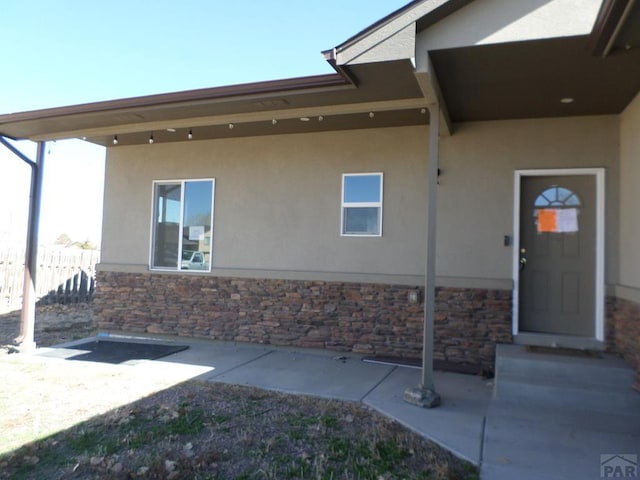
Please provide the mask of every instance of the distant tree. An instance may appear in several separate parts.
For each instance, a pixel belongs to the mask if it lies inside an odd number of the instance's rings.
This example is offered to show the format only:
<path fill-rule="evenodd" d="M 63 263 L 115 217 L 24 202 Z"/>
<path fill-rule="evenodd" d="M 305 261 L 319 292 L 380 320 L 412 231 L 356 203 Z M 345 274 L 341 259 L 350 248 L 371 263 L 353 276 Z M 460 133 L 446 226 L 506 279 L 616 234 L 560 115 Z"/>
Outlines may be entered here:
<path fill-rule="evenodd" d="M 57 237 L 54 243 L 56 245 L 65 247 L 70 248 L 77 248 L 87 250 L 97 250 L 98 248 L 96 244 L 87 239 L 87 240 L 81 242 L 79 241 L 73 241 L 65 232 Z"/>
<path fill-rule="evenodd" d="M 70 246 L 78 248 L 85 250 L 96 250 L 99 248 L 94 243 L 87 239 L 88 240 L 86 240 L 82 242 L 73 242 Z"/>
<path fill-rule="evenodd" d="M 59 235 L 55 241 L 54 243 L 55 245 L 59 245 L 67 247 L 73 244 L 73 243 L 70 237 L 66 233 L 62 233 L 64 234 Z"/>

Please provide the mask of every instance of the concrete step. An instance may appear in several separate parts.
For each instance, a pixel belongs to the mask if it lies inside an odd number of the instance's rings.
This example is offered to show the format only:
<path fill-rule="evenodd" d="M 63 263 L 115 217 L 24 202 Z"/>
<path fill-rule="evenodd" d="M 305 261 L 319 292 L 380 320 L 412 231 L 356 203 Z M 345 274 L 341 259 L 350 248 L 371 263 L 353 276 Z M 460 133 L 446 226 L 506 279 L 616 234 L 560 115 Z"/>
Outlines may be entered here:
<path fill-rule="evenodd" d="M 496 354 L 496 377 L 494 381 L 494 396 L 486 413 L 481 471 L 481 480 L 523 479 L 566 480 L 600 478 L 600 461 L 603 454 L 628 452 L 635 453 L 640 442 L 640 394 L 632 389 L 633 370 L 617 357 L 604 355 L 600 358 L 533 353 L 518 345 L 499 345 Z"/>
<path fill-rule="evenodd" d="M 553 380 L 535 378 L 525 379 L 519 377 L 513 378 L 503 376 L 495 385 L 494 397 L 498 399 L 509 399 L 516 400 L 523 404 L 531 404 L 537 406 L 543 404 L 551 404 L 555 407 L 568 409 L 577 408 L 598 411 L 636 410 L 640 412 L 640 395 L 629 387 L 624 389 L 616 388 L 601 388 L 597 386 L 589 385 L 584 386 L 561 383 Z"/>
<path fill-rule="evenodd" d="M 612 452 L 636 452 L 640 441 L 640 416 L 629 412 L 614 413 L 592 412 L 578 412 L 573 409 L 553 408 L 537 408 L 532 405 L 525 406 L 505 403 L 494 399 L 487 414 L 481 472 L 481 479 L 560 479 L 564 480 L 600 478 L 599 464 L 600 455 Z"/>
<path fill-rule="evenodd" d="M 581 404 L 571 404 L 569 408 L 563 408 L 557 403 L 528 403 L 515 398 L 498 399 L 494 398 L 487 411 L 487 417 L 498 417 L 519 420 L 525 420 L 552 425 L 573 427 L 578 426 L 586 426 L 590 429 L 605 434 L 620 434 L 624 435 L 633 434 L 640 437 L 640 410 L 637 404 L 630 407 L 602 409 L 599 411 L 583 408 Z"/>
<path fill-rule="evenodd" d="M 496 357 L 496 373 L 494 393 L 495 398 L 515 401 L 537 407 L 547 404 L 557 408 L 569 409 L 578 408 L 590 411 L 640 411 L 640 395 L 632 389 L 633 371 L 625 362 L 615 356 L 603 355 L 602 358 L 535 353 L 528 352 L 524 347 L 516 345 L 498 345 Z"/>
<path fill-rule="evenodd" d="M 551 383 L 607 389 L 613 388 L 626 389 L 631 389 L 634 373 L 630 366 L 620 358 L 612 355 L 604 354 L 600 357 L 580 356 L 570 356 L 558 354 L 542 353 L 531 353 L 522 345 L 498 345 L 496 356 L 496 375 L 499 381 L 500 376 L 507 378 L 540 379 L 547 380 Z"/>

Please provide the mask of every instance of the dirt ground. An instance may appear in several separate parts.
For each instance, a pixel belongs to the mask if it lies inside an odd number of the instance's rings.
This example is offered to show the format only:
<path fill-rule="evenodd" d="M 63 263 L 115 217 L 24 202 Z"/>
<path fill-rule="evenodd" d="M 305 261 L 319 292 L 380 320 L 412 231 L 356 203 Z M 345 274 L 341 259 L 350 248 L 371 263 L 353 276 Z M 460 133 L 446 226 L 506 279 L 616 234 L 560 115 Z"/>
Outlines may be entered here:
<path fill-rule="evenodd" d="M 59 304 L 49 305 L 37 305 L 36 310 L 35 339 L 37 347 L 49 346 L 91 336 L 96 332 L 91 304 L 82 303 L 66 305 Z M 0 315 L 0 353 L 12 349 L 13 341 L 20 333 L 20 311 L 18 310 Z"/>
<path fill-rule="evenodd" d="M 11 352 L 11 341 L 19 332 L 19 313 L 0 316 L 0 344 L 9 345 L 0 352 L 0 479 L 287 479 L 476 479 L 478 470 L 396 423 L 359 404 L 263 391 L 258 389 L 193 380 L 203 367 L 165 363 L 160 369 L 156 362 L 132 366 L 70 361 Z M 39 348 L 92 335 L 94 331 L 90 305 L 41 307 L 36 314 L 36 341 Z"/>

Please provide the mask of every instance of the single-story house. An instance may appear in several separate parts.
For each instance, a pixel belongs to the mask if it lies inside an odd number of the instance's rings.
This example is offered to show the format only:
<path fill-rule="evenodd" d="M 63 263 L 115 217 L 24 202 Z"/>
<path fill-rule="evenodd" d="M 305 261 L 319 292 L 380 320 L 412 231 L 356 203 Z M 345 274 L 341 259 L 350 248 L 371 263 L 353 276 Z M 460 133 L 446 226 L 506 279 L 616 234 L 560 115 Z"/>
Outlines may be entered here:
<path fill-rule="evenodd" d="M 640 2 L 620 0 L 415 0 L 324 54 L 336 73 L 142 97 L 0 116 L 1 135 L 38 141 L 78 137 L 107 147 L 103 240 L 95 310 L 101 330 L 158 333 L 357 352 L 371 355 L 418 358 L 422 352 L 423 306 L 427 290 L 435 286 L 435 360 L 493 367 L 496 342 L 617 351 L 640 373 L 640 40 Z M 425 290 L 425 271 L 435 263 L 435 279 Z"/>

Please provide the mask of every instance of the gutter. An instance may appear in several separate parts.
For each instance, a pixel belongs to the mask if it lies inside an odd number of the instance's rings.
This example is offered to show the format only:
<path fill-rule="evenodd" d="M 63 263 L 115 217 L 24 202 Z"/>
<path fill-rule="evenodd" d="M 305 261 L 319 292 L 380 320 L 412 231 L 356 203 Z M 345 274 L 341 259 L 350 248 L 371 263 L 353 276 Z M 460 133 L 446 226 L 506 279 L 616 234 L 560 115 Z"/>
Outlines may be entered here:
<path fill-rule="evenodd" d="M 0 115 L 0 125 L 4 124 L 89 113 L 98 113 L 137 108 L 203 101 L 300 90 L 340 87 L 352 85 L 351 77 L 342 73 L 340 69 L 336 68 L 337 74 L 330 74 L 234 85 L 177 92 L 82 104 L 76 105 Z"/>

